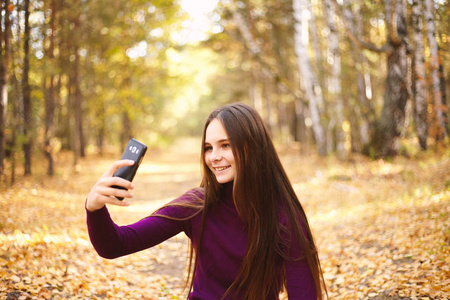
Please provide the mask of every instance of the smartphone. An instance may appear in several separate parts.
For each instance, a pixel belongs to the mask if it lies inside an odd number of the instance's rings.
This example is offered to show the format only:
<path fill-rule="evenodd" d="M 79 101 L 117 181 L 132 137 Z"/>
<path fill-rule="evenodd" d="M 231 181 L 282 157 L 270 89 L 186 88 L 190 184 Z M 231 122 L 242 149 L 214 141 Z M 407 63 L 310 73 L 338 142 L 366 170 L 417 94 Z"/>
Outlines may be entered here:
<path fill-rule="evenodd" d="M 147 146 L 133 138 L 129 142 L 125 149 L 121 159 L 129 159 L 135 161 L 135 165 L 122 167 L 112 176 L 123 178 L 131 182 L 135 176 L 136 173 L 140 165 L 147 150 Z M 113 186 L 111 187 L 122 189 L 127 189 L 120 186 Z M 123 197 L 115 197 L 120 200 L 123 200 Z"/>

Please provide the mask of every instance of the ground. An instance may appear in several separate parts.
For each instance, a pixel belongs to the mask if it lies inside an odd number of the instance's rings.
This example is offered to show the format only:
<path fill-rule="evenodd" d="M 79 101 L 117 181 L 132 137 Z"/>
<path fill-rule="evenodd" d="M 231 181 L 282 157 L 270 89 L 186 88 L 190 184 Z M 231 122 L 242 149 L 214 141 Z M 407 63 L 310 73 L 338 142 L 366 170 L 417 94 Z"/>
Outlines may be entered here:
<path fill-rule="evenodd" d="M 330 299 L 450 299 L 450 155 L 428 153 L 409 159 L 401 157 L 387 161 L 355 156 L 343 163 L 332 157 L 300 156 L 295 148 L 279 149 L 283 163 L 308 216 L 317 244 Z M 44 159 L 37 160 L 34 175 L 30 177 L 18 177 L 13 187 L 2 182 L 0 205 L 0 299 L 183 299 L 184 270 L 187 257 L 187 238 L 182 234 L 154 248 L 113 260 L 99 258 L 91 246 L 86 230 L 84 204 L 87 193 L 101 174 L 119 154 L 100 155 L 91 153 L 74 167 L 70 153 L 58 153 L 57 174 L 51 178 L 45 176 Z M 135 178 L 135 196 L 132 206 L 126 208 L 110 207 L 112 218 L 120 225 L 136 221 L 148 215 L 165 202 L 169 201 L 200 182 L 199 141 L 195 139 L 182 139 L 165 151 L 150 149 Z"/>

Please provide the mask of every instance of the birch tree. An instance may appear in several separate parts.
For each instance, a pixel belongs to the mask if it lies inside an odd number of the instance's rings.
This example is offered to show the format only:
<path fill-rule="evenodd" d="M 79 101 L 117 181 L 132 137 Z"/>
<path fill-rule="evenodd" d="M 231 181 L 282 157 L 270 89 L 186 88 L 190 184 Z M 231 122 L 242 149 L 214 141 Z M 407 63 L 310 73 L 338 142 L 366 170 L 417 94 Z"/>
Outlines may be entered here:
<path fill-rule="evenodd" d="M 426 74 L 424 62 L 425 62 L 424 51 L 423 37 L 422 4 L 420 0 L 414 0 L 412 4 L 412 15 L 411 13 L 412 20 L 414 44 L 415 43 L 413 63 L 414 67 L 413 80 L 414 87 L 413 88 L 414 95 L 415 113 L 414 115 L 416 131 L 420 146 L 423 150 L 427 149 L 428 124 L 427 119 L 427 91 Z"/>
<path fill-rule="evenodd" d="M 339 33 L 336 27 L 335 20 L 335 10 L 333 5 L 330 0 L 323 0 L 327 22 L 330 30 L 329 39 L 329 51 L 328 60 L 332 68 L 330 82 L 328 86 L 328 90 L 331 94 L 332 100 L 335 104 L 334 116 L 336 127 L 335 126 L 336 146 L 337 154 L 340 159 L 345 159 L 347 155 L 345 147 L 346 134 L 343 129 L 344 121 L 344 104 L 342 94 L 341 71 L 341 57 L 339 45 L 340 43 Z"/>
<path fill-rule="evenodd" d="M 356 79 L 357 97 L 356 95 L 357 102 L 353 109 L 356 115 L 357 120 L 354 120 L 356 124 L 352 124 L 352 135 L 359 140 L 357 141 L 352 140 L 352 145 L 358 145 L 354 149 L 360 151 L 368 147 L 371 135 L 374 130 L 375 111 L 372 103 L 371 102 L 372 96 L 370 92 L 370 75 L 366 70 L 367 59 L 359 47 L 351 44 L 351 53 L 356 67 L 354 71 Z M 352 14 L 350 1 L 344 0 L 344 5 L 346 8 L 343 13 L 345 15 L 345 19 L 349 21 L 354 29 L 356 36 L 361 37 L 363 33 L 363 23 L 361 9 L 361 1 L 353 2 L 353 12 Z"/>
<path fill-rule="evenodd" d="M 294 45 L 297 58 L 297 62 L 301 78 L 304 83 L 305 94 L 308 100 L 308 104 L 311 117 L 313 130 L 319 155 L 324 156 L 326 155 L 326 142 L 324 130 L 321 121 L 319 110 L 319 106 L 324 102 L 322 96 L 316 75 L 313 71 L 311 61 L 308 55 L 309 38 L 308 35 L 308 14 L 310 13 L 307 9 L 307 4 L 305 0 L 294 0 L 293 3 L 294 17 L 296 22 L 295 24 Z"/>
<path fill-rule="evenodd" d="M 404 130 L 405 124 L 405 110 L 408 97 L 407 79 L 408 73 L 406 41 L 407 40 L 406 21 L 406 0 L 393 1 L 389 0 L 385 1 L 386 7 L 386 23 L 388 31 L 388 44 L 390 48 L 388 58 L 388 71 L 385 88 L 383 109 L 379 120 L 376 129 L 372 142 L 375 157 L 380 157 L 393 156 L 397 155 L 400 149 L 400 138 Z"/>
<path fill-rule="evenodd" d="M 447 135 L 443 110 L 447 110 L 444 107 L 442 94 L 440 89 L 439 66 L 440 63 L 438 51 L 438 47 L 435 36 L 434 4 L 434 0 L 424 0 L 425 8 L 425 16 L 427 31 L 427 37 L 429 46 L 430 54 L 431 79 L 432 81 L 432 96 L 433 100 L 437 126 L 436 135 L 437 140 L 443 140 Z"/>
<path fill-rule="evenodd" d="M 400 147 L 400 138 L 404 132 L 406 116 L 406 105 L 409 94 L 408 87 L 407 29 L 406 24 L 406 0 L 395 1 L 389 0 L 385 1 L 385 20 L 387 32 L 386 44 L 381 47 L 376 46 L 363 40 L 355 34 L 355 30 L 351 26 L 348 19 L 343 16 L 341 7 L 336 0 L 332 0 L 344 23 L 347 29 L 348 36 L 358 47 L 367 49 L 375 52 L 387 54 L 387 64 L 388 72 L 385 83 L 384 99 L 383 108 L 380 116 L 376 123 L 374 133 L 371 139 L 370 145 L 366 150 L 367 153 L 375 157 L 379 157 L 394 156 L 398 154 Z"/>

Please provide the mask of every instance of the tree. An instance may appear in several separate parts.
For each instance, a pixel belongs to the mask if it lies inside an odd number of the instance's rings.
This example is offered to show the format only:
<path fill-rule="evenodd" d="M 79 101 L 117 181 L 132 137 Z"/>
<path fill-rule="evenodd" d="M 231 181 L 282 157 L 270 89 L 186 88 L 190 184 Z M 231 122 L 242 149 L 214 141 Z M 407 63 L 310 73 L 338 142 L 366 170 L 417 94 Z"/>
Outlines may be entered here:
<path fill-rule="evenodd" d="M 293 2 L 294 16 L 296 21 L 295 26 L 295 50 L 297 57 L 297 61 L 299 72 L 304 83 L 305 94 L 308 100 L 312 123 L 313 130 L 319 155 L 324 156 L 326 155 L 326 143 L 324 131 L 321 121 L 319 107 L 323 101 L 322 97 L 316 76 L 312 68 L 310 59 L 307 52 L 308 46 L 308 25 L 306 1 L 302 0 L 294 0 Z"/>
<path fill-rule="evenodd" d="M 335 24 L 335 20 L 336 16 L 334 7 L 331 0 L 323 0 L 325 13 L 328 24 L 328 27 L 330 31 L 329 40 L 329 53 L 330 51 L 329 60 L 332 68 L 331 75 L 328 86 L 329 91 L 335 103 L 334 116 L 332 119 L 336 124 L 335 128 L 337 156 L 341 159 L 345 159 L 347 155 L 345 147 L 346 135 L 343 129 L 345 119 L 344 116 L 344 106 L 342 94 L 342 90 L 341 77 L 342 79 L 341 65 L 340 42 L 339 33 Z M 331 148 L 330 144 L 327 148 Z"/>
<path fill-rule="evenodd" d="M 348 35 L 352 41 L 359 47 L 380 53 L 387 53 L 387 74 L 385 82 L 385 87 L 383 108 L 380 116 L 376 123 L 374 132 L 371 139 L 370 146 L 365 149 L 366 153 L 376 157 L 381 157 L 394 156 L 398 154 L 400 149 L 400 138 L 404 132 L 406 116 L 405 108 L 409 94 L 407 78 L 408 78 L 408 66 L 407 45 L 408 43 L 406 21 L 406 0 L 394 1 L 385 1 L 385 19 L 387 35 L 385 44 L 381 48 L 366 42 L 356 35 L 354 30 L 350 25 L 349 20 L 345 17 L 339 4 L 334 0 L 333 2 L 346 27 Z"/>
<path fill-rule="evenodd" d="M 5 133 L 8 102 L 8 84 L 9 78 L 10 34 L 10 4 L 9 0 L 2 1 L 3 5 L 1 12 L 1 16 L 5 16 L 4 17 L 3 27 L 1 23 L 2 20 L 0 16 L 0 37 L 1 35 L 0 44 L 0 179 L 4 173 L 5 146 L 6 142 L 6 138 Z"/>
<path fill-rule="evenodd" d="M 415 126 L 420 146 L 422 150 L 427 150 L 428 123 L 427 118 L 428 116 L 427 112 L 428 100 L 427 93 L 426 72 L 424 63 L 425 61 L 424 53 L 423 34 L 422 7 L 422 4 L 420 0 L 414 0 L 412 6 L 412 15 L 411 13 L 412 20 L 414 44 L 415 44 L 413 60 L 413 81 L 414 85 L 413 90 L 414 94 L 415 114 Z"/>
<path fill-rule="evenodd" d="M 55 108 L 55 80 L 56 62 L 54 52 L 55 54 L 55 41 L 57 33 L 56 29 L 58 17 L 58 9 L 56 0 L 52 0 L 50 10 L 51 11 L 50 24 L 49 48 L 47 52 L 48 62 L 50 66 L 48 72 L 49 73 L 45 79 L 44 77 L 44 89 L 46 90 L 45 105 L 45 126 L 44 149 L 43 149 L 48 161 L 47 175 L 51 176 L 54 175 L 54 147 L 53 142 L 55 130 L 54 120 Z"/>
<path fill-rule="evenodd" d="M 439 70 L 440 60 L 438 52 L 438 46 L 436 40 L 435 34 L 434 13 L 434 1 L 430 0 L 425 0 L 425 16 L 427 31 L 427 36 L 429 45 L 430 53 L 431 81 L 432 79 L 432 95 L 435 113 L 436 123 L 435 127 L 436 129 L 436 139 L 439 141 L 443 139 L 448 135 L 445 124 L 444 115 L 444 110 L 445 112 L 443 97 L 440 86 L 441 82 L 439 76 Z"/>
<path fill-rule="evenodd" d="M 388 55 L 388 73 L 386 79 L 383 110 L 379 119 L 372 142 L 375 157 L 381 157 L 394 156 L 398 154 L 400 149 L 400 140 L 405 128 L 405 109 L 408 97 L 408 86 L 407 82 L 408 72 L 408 61 L 406 45 L 407 41 L 406 20 L 406 0 L 392 1 L 385 1 L 386 5 L 386 23 L 388 31 L 388 36 L 387 43 L 390 49 Z"/>
<path fill-rule="evenodd" d="M 24 141 L 23 145 L 24 157 L 24 175 L 30 175 L 32 171 L 31 159 L 32 157 L 32 130 L 31 101 L 31 90 L 29 82 L 30 62 L 30 0 L 25 0 L 24 3 L 25 20 L 24 29 L 24 61 L 23 76 L 22 80 L 23 114 L 24 125 L 23 129 Z"/>

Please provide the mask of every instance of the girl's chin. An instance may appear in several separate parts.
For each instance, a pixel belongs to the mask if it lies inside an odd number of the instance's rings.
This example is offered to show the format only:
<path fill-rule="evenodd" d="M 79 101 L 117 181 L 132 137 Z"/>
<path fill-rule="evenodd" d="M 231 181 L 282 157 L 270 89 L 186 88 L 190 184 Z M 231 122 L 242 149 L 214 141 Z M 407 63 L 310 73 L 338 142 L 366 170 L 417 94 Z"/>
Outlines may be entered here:
<path fill-rule="evenodd" d="M 220 177 L 222 176 L 216 176 L 216 180 L 221 184 L 224 184 L 230 182 L 234 180 L 234 178 L 230 177 L 224 177 L 226 176 Z"/>

